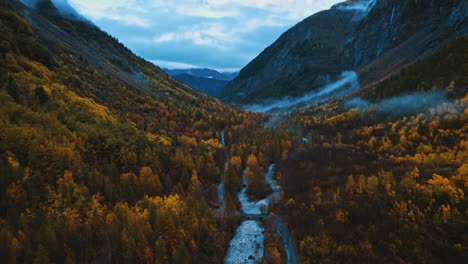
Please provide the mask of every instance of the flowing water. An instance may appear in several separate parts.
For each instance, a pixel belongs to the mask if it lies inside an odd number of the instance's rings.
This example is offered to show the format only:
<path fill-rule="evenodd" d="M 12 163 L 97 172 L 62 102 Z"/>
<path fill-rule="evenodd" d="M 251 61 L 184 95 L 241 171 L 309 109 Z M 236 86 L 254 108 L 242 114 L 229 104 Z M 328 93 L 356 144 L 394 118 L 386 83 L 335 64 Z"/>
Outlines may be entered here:
<path fill-rule="evenodd" d="M 286 225 L 282 217 L 273 215 L 269 216 L 268 211 L 275 203 L 283 199 L 283 192 L 281 187 L 276 182 L 274 178 L 275 165 L 271 164 L 265 174 L 265 181 L 271 188 L 273 193 L 260 200 L 250 200 L 247 194 L 248 183 L 244 172 L 242 181 L 243 183 L 243 188 L 238 194 L 238 198 L 241 204 L 241 210 L 238 214 L 246 219 L 241 224 L 236 231 L 235 235 L 230 242 L 228 251 L 225 259 L 225 263 L 261 263 L 264 253 L 264 234 L 265 230 L 261 222 L 267 221 L 273 225 L 275 233 L 280 236 L 287 254 L 287 264 L 293 264 L 297 263 L 297 258 L 294 244 Z M 288 97 L 261 105 L 253 105 L 245 107 L 246 110 L 257 112 L 264 112 L 270 114 L 270 121 L 264 125 L 270 127 L 276 124 L 283 114 L 344 96 L 359 89 L 358 75 L 354 72 L 347 71 L 341 74 L 339 79 L 326 85 L 319 90 L 307 93 L 303 96 L 298 98 L 292 98 Z M 369 0 L 362 6 L 353 6 L 353 8 L 365 11 L 372 9 L 376 1 L 374 0 Z M 220 201 L 224 201 L 224 173 L 223 178 L 218 190 L 219 192 Z M 224 146 L 227 159 L 228 155 L 224 140 L 224 130 L 221 135 L 221 139 Z M 307 137 L 302 140 L 307 143 Z M 228 162 L 225 166 L 225 171 L 227 170 Z"/>
<path fill-rule="evenodd" d="M 245 171 L 243 175 L 243 186 L 242 190 L 238 194 L 238 198 L 241 204 L 242 209 L 242 213 L 243 213 L 249 216 L 253 216 L 266 215 L 270 206 L 272 203 L 272 201 L 277 201 L 281 199 L 282 193 L 281 187 L 277 185 L 275 180 L 273 178 L 275 165 L 271 164 L 268 169 L 265 175 L 265 181 L 269 184 L 273 191 L 274 192 L 263 199 L 259 200 L 250 200 L 247 194 L 248 185 L 245 173 Z"/>
<path fill-rule="evenodd" d="M 229 162 L 229 153 L 228 153 L 225 141 L 225 133 L 224 129 L 221 133 L 221 142 L 223 146 L 226 161 L 225 162 L 224 170 L 221 176 L 221 182 L 218 186 L 219 208 L 220 207 L 221 209 L 224 203 L 224 186 L 225 174 L 228 168 Z"/>
<path fill-rule="evenodd" d="M 290 264 L 294 264 L 298 263 L 297 261 L 297 257 L 295 248 L 294 243 L 290 235 L 287 227 L 282 218 L 283 217 L 277 216 L 272 217 L 272 221 L 275 227 L 277 233 L 282 239 L 285 250 L 287 254 L 287 263 Z"/>
<path fill-rule="evenodd" d="M 235 235 L 229 244 L 229 248 L 224 262 L 230 264 L 239 263 L 260 263 L 264 254 L 264 228 L 261 220 L 271 221 L 275 227 L 277 234 L 281 237 L 287 254 L 288 264 L 295 264 L 297 261 L 294 244 L 284 223 L 281 217 L 276 216 L 272 217 L 268 216 L 269 208 L 276 202 L 282 199 L 283 192 L 281 188 L 274 179 L 275 164 L 271 164 L 265 174 L 265 180 L 274 192 L 263 199 L 259 200 L 251 200 L 247 195 L 248 184 L 245 173 L 243 175 L 243 188 L 238 194 L 238 198 L 241 204 L 241 214 L 249 220 L 243 221 L 236 231 Z"/>
<path fill-rule="evenodd" d="M 231 240 L 227 254 L 225 258 L 225 263 L 231 264 L 244 263 L 258 263 L 262 260 L 264 253 L 264 228 L 261 222 L 257 220 L 244 220 L 241 224 L 236 231 L 235 237 Z"/>
<path fill-rule="evenodd" d="M 240 214 L 246 218 L 240 225 L 236 231 L 235 235 L 231 241 L 225 259 L 225 263 L 229 264 L 246 263 L 260 263 L 264 255 L 264 248 L 265 230 L 262 223 L 262 219 L 271 222 L 275 228 L 275 231 L 282 239 L 287 256 L 287 264 L 296 264 L 297 260 L 294 245 L 287 228 L 283 220 L 280 216 L 268 216 L 268 212 L 271 206 L 282 199 L 283 193 L 281 188 L 274 179 L 275 165 L 271 164 L 265 174 L 265 180 L 271 188 L 273 192 L 266 197 L 260 200 L 251 200 L 247 194 L 248 183 L 244 171 L 242 180 L 243 184 L 243 188 L 238 194 L 238 198 L 241 204 L 241 210 Z M 225 139 L 225 131 L 221 131 L 221 142 L 223 146 L 226 160 L 221 182 L 218 186 L 219 204 L 218 216 L 222 209 L 225 197 L 224 188 L 225 174 L 229 165 L 229 154 L 227 150 Z"/>

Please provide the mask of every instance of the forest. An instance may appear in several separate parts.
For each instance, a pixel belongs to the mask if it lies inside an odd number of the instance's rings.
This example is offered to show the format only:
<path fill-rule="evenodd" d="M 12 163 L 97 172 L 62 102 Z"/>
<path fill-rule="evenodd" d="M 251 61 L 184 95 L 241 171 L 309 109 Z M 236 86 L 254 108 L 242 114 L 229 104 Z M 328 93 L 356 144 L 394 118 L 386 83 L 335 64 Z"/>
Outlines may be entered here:
<path fill-rule="evenodd" d="M 310 141 L 299 146 L 295 156 L 281 164 L 280 172 L 287 192 L 286 202 L 281 210 L 288 216 L 289 226 L 297 240 L 298 251 L 304 263 L 333 263 L 376 262 L 461 263 L 468 257 L 466 228 L 468 224 L 466 191 L 468 187 L 467 144 L 468 96 L 465 96 L 430 109 L 426 112 L 397 117 L 388 114 L 383 116 L 369 110 L 362 112 L 354 109 L 343 113 L 330 113 L 319 117 L 299 114 L 292 118 L 291 122 L 307 129 Z"/>
<path fill-rule="evenodd" d="M 362 94 L 374 103 L 365 106 L 355 105 L 349 108 L 349 99 L 339 100 L 312 108 L 307 111 L 291 115 L 288 123 L 281 125 L 285 128 L 296 126 L 309 142 L 300 144 L 285 162 L 279 163 L 279 173 L 286 191 L 286 204 L 277 210 L 288 216 L 289 226 L 296 239 L 301 263 L 336 263 L 375 262 L 380 261 L 392 263 L 462 263 L 468 259 L 467 235 L 468 219 L 468 201 L 466 196 L 468 185 L 468 95 L 466 88 L 466 73 L 467 37 L 461 37 L 427 58 L 418 62 Z M 435 93 L 437 97 L 436 101 L 428 99 Z M 413 101 L 403 100 L 408 97 Z"/>
<path fill-rule="evenodd" d="M 78 54 L 71 53 L 66 45 L 50 45 L 15 11 L 9 1 L 1 1 L 0 18 L 1 53 L 0 60 L 0 194 L 0 258 L 9 263 L 89 262 L 96 261 L 117 262 L 196 263 L 219 262 L 231 234 L 220 230 L 210 208 L 217 198 L 211 186 L 217 182 L 224 162 L 218 136 L 222 128 L 258 118 L 255 114 L 241 113 L 201 94 L 196 93 L 168 78 L 162 79 L 157 69 L 149 64 L 140 62 L 147 80 L 163 97 L 136 88 L 134 83 L 111 77 L 102 67 Z M 91 26 L 65 20 L 60 22 L 77 34 L 81 31 L 106 39 L 106 35 Z M 109 42 L 110 48 L 123 48 L 114 40 Z"/>
<path fill-rule="evenodd" d="M 284 189 L 284 199 L 275 205 L 270 214 L 284 216 L 295 243 L 300 263 L 462 263 L 468 259 L 468 149 L 468 97 L 466 88 L 466 37 L 386 82 L 361 95 L 376 104 L 382 99 L 416 91 L 438 90 L 447 94 L 447 100 L 415 112 L 385 112 L 374 106 L 347 109 L 345 99 L 323 104 L 298 113 L 283 115 L 273 126 L 268 115 L 238 110 L 180 84 L 149 63 L 134 55 L 116 40 L 94 26 L 81 22 L 58 18 L 45 6 L 46 16 L 72 38 L 87 38 L 94 56 L 83 55 L 67 43 L 49 39 L 17 12 L 17 6 L 10 1 L 0 0 L 0 259 L 5 263 L 222 263 L 229 243 L 242 217 L 235 213 L 241 208 L 237 195 L 242 187 L 242 174 L 247 176 L 249 198 L 259 199 L 272 192 L 263 176 L 271 163 L 277 164 L 275 178 Z M 265 263 L 285 263 L 285 255 L 280 238 L 265 221 L 267 231 Z M 224 174 L 225 203 L 221 206 L 217 188 Z M 437 68 L 460 67 L 454 76 L 447 76 Z M 421 71 L 421 78 L 433 76 L 422 85 L 409 76 Z M 227 162 L 220 136 L 224 129 L 226 136 Z M 447 58 L 436 68 L 427 67 L 440 57 Z M 98 43 L 105 43 L 106 47 L 97 49 Z M 443 76 L 434 76 L 433 68 Z M 111 51 L 121 57 L 110 56 Z M 221 208 L 222 215 L 214 213 Z"/>

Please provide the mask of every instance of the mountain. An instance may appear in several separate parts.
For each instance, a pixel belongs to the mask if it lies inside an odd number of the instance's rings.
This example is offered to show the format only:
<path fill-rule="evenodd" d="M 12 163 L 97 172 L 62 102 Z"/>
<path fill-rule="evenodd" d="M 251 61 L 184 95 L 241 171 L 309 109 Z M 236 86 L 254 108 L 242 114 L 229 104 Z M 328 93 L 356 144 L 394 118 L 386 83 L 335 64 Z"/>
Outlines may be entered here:
<path fill-rule="evenodd" d="M 21 2 L 31 8 L 35 8 L 41 5 L 48 5 L 51 1 L 53 5 L 53 8 L 56 8 L 62 16 L 69 18 L 67 19 L 81 20 L 86 21 L 86 19 L 82 16 L 71 6 L 70 5 L 67 0 L 54 0 L 50 1 L 38 0 L 20 0 Z M 89 20 L 88 23 L 90 23 Z"/>
<path fill-rule="evenodd" d="M 208 205 L 218 204 L 216 185 L 224 165 L 222 148 L 219 142 L 220 132 L 228 123 L 237 124 L 247 115 L 238 116 L 237 111 L 204 94 L 190 88 L 169 76 L 159 68 L 137 56 L 118 41 L 89 22 L 64 14 L 54 1 L 41 0 L 27 6 L 16 0 L 0 0 L 0 242 L 0 260 L 5 263 L 123 262 L 198 263 L 220 263 L 223 259 L 224 246 L 231 235 L 228 231 L 220 230 Z"/>
<path fill-rule="evenodd" d="M 209 69 L 203 68 L 205 69 L 192 68 L 194 69 L 170 69 L 164 68 L 164 71 L 169 74 L 169 75 L 174 76 L 182 74 L 188 74 L 193 76 L 207 78 L 211 78 L 219 80 L 231 81 L 232 80 L 237 76 L 238 72 L 220 72 L 215 70 Z"/>
<path fill-rule="evenodd" d="M 352 70 L 358 73 L 361 85 L 365 87 L 387 78 L 405 67 L 426 56 L 456 37 L 468 34 L 467 11 L 467 2 L 462 0 L 422 1 L 411 0 L 407 1 L 389 0 L 354 0 L 335 5 L 329 10 L 323 11 L 311 16 L 284 33 L 280 38 L 240 71 L 239 76 L 227 85 L 221 96 L 227 102 L 248 103 L 259 102 L 267 98 L 278 98 L 286 96 L 300 96 L 339 78 L 341 72 Z"/>
<path fill-rule="evenodd" d="M 218 97 L 228 82 L 229 81 L 212 78 L 201 77 L 188 74 L 177 74 L 172 77 L 183 83 L 196 90 L 200 91 L 209 95 L 213 97 Z"/>
<path fill-rule="evenodd" d="M 334 7 L 327 17 L 331 26 L 343 14 L 350 14 L 333 31 L 322 29 L 325 35 L 339 41 L 339 31 L 361 41 L 346 41 L 340 52 L 330 49 L 330 57 L 340 65 L 327 65 L 327 71 L 335 70 L 340 79 L 334 83 L 332 75 L 323 78 L 324 88 L 308 94 L 308 99 L 331 95 L 337 98 L 311 106 L 297 98 L 278 101 L 278 105 L 299 103 L 304 111 L 292 112 L 283 111 L 276 115 L 237 110 L 179 82 L 157 67 L 134 54 L 117 40 L 88 21 L 64 13 L 57 1 L 44 0 L 32 1 L 0 0 L 0 263 L 362 263 L 459 263 L 468 257 L 468 194 L 468 92 L 467 88 L 468 36 L 453 38 L 453 32 L 463 30 L 464 14 L 454 12 L 445 36 L 435 42 L 430 39 L 441 34 L 437 29 L 419 38 L 428 55 L 380 82 L 371 82 L 393 69 L 392 58 L 416 52 L 421 47 L 411 42 L 402 51 L 397 47 L 375 54 L 379 50 L 365 42 L 381 34 L 377 16 L 373 25 L 366 22 L 383 1 L 348 1 Z M 345 84 L 359 88 L 356 71 L 339 71 L 355 64 L 366 65 L 356 69 L 367 86 L 344 99 L 336 88 Z M 341 60 L 338 54 L 364 46 L 358 56 Z M 400 0 L 412 8 L 426 6 L 424 1 Z M 433 43 L 433 52 L 425 47 L 424 40 Z M 323 54 L 317 53 L 322 64 L 327 61 Z M 363 23 L 367 23 L 366 30 L 357 31 Z M 444 17 L 446 7 L 442 5 L 439 10 Z M 285 56 L 284 61 L 301 58 Z M 427 17 L 428 23 L 438 18 Z"/>
<path fill-rule="evenodd" d="M 165 72 L 179 81 L 183 83 L 196 90 L 200 91 L 209 95 L 213 97 L 218 97 L 228 82 L 232 80 L 237 76 L 238 72 L 220 72 L 215 70 L 209 69 L 203 68 L 205 69 L 192 68 L 194 69 L 170 69 L 164 68 Z"/>
<path fill-rule="evenodd" d="M 37 0 L 33 8 L 28 8 L 15 1 L 11 3 L 15 11 L 25 17 L 26 21 L 24 27 L 35 32 L 37 47 L 30 48 L 21 46 L 29 43 L 20 38 L 18 45 L 21 51 L 29 52 L 33 58 L 51 67 L 58 67 L 70 62 L 63 59 L 63 54 L 69 54 L 70 60 L 82 67 L 91 67 L 110 78 L 115 82 L 119 82 L 133 90 L 150 95 L 160 100 L 166 100 L 170 98 L 193 103 L 203 100 L 211 101 L 208 97 L 189 88 L 170 77 L 151 63 L 135 55 L 117 40 L 87 21 L 75 20 L 65 15 L 55 6 L 56 2 L 63 4 L 63 1 Z M 92 95 L 98 97 L 107 93 L 115 93 L 117 98 L 123 96 L 118 94 L 115 87 L 108 87 L 108 90 L 96 89 Z M 31 38 L 27 41 L 32 42 Z M 98 98 L 102 100 L 107 98 Z M 69 11 L 75 13 L 77 11 Z"/>

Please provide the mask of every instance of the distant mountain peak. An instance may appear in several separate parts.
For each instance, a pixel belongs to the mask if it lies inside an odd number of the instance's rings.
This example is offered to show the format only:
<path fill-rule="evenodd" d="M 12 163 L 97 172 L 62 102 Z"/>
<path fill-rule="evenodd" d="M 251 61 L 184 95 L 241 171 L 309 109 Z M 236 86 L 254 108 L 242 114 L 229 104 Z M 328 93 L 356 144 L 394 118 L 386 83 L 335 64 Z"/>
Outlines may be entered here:
<path fill-rule="evenodd" d="M 179 69 L 172 69 L 164 68 L 163 70 L 168 74 L 172 76 L 174 76 L 184 74 L 188 74 L 193 76 L 207 78 L 211 78 L 220 80 L 229 81 L 233 80 L 238 74 L 239 73 L 235 71 L 229 72 L 221 72 L 217 70 L 205 68 L 201 68 Z"/>

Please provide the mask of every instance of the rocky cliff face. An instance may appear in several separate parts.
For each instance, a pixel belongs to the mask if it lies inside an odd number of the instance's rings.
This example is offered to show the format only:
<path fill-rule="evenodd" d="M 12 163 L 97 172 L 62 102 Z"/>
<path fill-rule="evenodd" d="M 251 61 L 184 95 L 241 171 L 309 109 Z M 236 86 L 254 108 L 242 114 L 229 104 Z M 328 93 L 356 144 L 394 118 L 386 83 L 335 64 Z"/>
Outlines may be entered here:
<path fill-rule="evenodd" d="M 306 19 L 289 30 L 243 69 L 235 80 L 227 85 L 223 94 L 224 101 L 246 103 L 257 102 L 267 98 L 276 98 L 288 95 L 296 96 L 315 89 L 336 78 L 343 70 L 354 70 L 359 72 L 361 84 L 367 85 L 386 77 L 419 58 L 428 54 L 435 48 L 456 37 L 467 34 L 467 24 L 466 19 L 467 5 L 464 0 L 432 0 L 428 1 L 406 0 L 352 0 L 336 5 L 329 10 L 318 13 Z"/>
<path fill-rule="evenodd" d="M 347 47 L 344 55 L 352 59 L 349 66 L 359 72 L 362 87 L 366 87 L 371 84 L 382 80 L 410 64 L 428 55 L 454 38 L 468 34 L 467 13 L 468 9 L 467 2 L 462 0 L 449 1 L 445 0 L 418 1 L 414 0 L 401 1 L 393 0 L 382 0 L 377 2 L 372 11 L 362 22 L 356 31 L 356 35 L 351 44 Z"/>
<path fill-rule="evenodd" d="M 346 10 L 335 9 L 318 13 L 301 22 L 286 32 L 272 45 L 265 50 L 242 70 L 236 79 L 227 86 L 224 92 L 226 101 L 232 101 L 248 102 L 247 98 L 257 98 L 280 97 L 286 95 L 299 95 L 310 88 L 321 86 L 329 81 L 329 75 L 338 76 L 344 67 L 345 61 L 341 55 L 354 34 L 358 21 L 354 19 L 359 11 L 353 10 Z"/>

